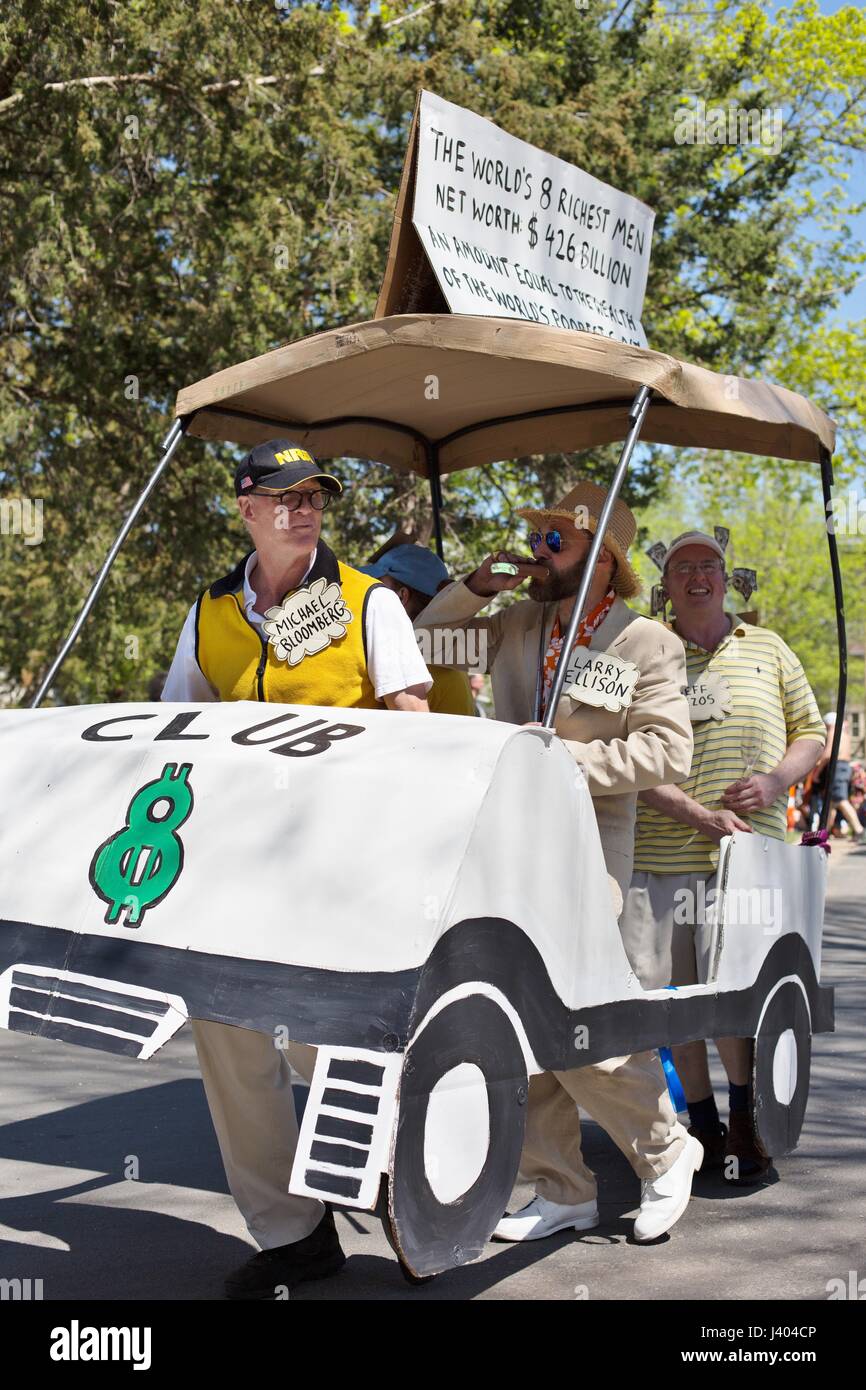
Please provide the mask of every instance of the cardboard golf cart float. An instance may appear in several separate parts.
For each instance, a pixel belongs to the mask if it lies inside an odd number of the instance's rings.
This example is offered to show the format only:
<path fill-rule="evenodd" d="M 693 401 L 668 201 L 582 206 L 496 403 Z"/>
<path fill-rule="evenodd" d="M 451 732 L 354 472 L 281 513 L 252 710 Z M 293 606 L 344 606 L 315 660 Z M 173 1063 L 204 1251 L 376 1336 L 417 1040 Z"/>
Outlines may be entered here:
<path fill-rule="evenodd" d="M 211 1019 L 319 1048 L 290 1189 L 348 1206 L 373 1208 L 383 1176 L 387 1186 L 386 1226 L 406 1271 L 423 1277 L 477 1257 L 506 1206 L 519 1165 L 529 1076 L 651 1047 L 725 1035 L 754 1037 L 757 1129 L 774 1157 L 796 1145 L 808 1096 L 810 1034 L 832 1029 L 832 991 L 818 983 L 826 862 L 824 850 L 745 835 L 723 840 L 716 939 L 708 982 L 678 990 L 642 991 L 630 969 L 610 903 L 603 855 L 584 777 L 549 727 L 566 672 L 560 663 L 545 728 L 523 729 L 491 721 L 304 707 L 128 705 L 1 712 L 0 778 L 7 805 L 15 808 L 0 857 L 0 1022 L 13 1029 L 147 1058 L 188 1018 Z M 184 435 L 251 445 L 279 434 L 298 440 L 320 458 L 350 453 L 428 475 L 438 512 L 438 474 L 530 450 L 578 449 L 625 438 L 606 509 L 613 506 L 637 438 L 816 460 L 830 505 L 832 423 L 801 397 L 769 384 L 724 379 L 664 355 L 561 329 L 449 315 L 399 315 L 314 335 L 185 388 L 158 467 L 126 522 L 75 625 L 33 702 L 39 704 L 99 591 L 116 549 Z M 762 928 L 740 906 L 756 894 L 780 894 L 781 908 Z M 427 401 L 421 382 L 432 371 L 440 378 L 439 401 Z M 571 628 L 585 603 L 592 551 Z M 834 581 L 841 594 L 834 536 L 829 534 Z M 532 806 L 532 851 L 527 850 L 527 804 Z"/>

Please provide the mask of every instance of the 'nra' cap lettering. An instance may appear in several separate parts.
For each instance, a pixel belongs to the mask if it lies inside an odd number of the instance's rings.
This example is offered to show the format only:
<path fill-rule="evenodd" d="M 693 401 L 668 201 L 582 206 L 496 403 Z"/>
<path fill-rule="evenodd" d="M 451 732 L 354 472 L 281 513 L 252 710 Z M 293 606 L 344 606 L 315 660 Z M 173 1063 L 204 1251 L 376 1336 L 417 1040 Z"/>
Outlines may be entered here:
<path fill-rule="evenodd" d="M 285 450 L 275 453 L 274 457 L 277 463 L 281 465 L 297 461 L 307 462 L 312 464 L 314 462 L 312 458 L 305 450 L 298 448 L 294 448 L 289 450 Z"/>

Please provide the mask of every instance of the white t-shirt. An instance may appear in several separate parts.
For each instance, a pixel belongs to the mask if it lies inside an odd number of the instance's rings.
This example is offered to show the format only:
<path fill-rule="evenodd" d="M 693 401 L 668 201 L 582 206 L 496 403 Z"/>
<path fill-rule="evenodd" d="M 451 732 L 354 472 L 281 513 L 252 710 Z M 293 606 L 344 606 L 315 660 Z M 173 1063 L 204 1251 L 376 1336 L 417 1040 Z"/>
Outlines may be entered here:
<path fill-rule="evenodd" d="M 396 593 L 382 584 L 372 591 L 366 604 L 365 625 L 368 673 L 377 698 L 416 686 L 423 686 L 426 693 L 432 685 L 432 679 L 422 658 L 412 624 Z M 161 696 L 164 701 L 193 702 L 213 702 L 219 700 L 219 695 L 206 679 L 195 657 L 195 631 L 196 605 L 192 605 L 186 618 Z M 249 579 L 258 556 L 253 551 L 245 566 L 243 588 L 245 616 L 260 629 L 265 617 L 256 611 L 257 596 Z M 304 582 L 315 564 L 316 551 L 300 584 Z"/>

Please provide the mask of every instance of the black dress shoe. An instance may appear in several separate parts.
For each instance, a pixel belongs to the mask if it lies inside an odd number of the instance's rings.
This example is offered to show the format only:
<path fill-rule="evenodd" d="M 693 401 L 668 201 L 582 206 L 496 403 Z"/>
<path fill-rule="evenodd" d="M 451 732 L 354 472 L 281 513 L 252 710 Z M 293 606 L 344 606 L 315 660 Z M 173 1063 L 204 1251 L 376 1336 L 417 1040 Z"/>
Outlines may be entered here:
<path fill-rule="evenodd" d="M 725 1178 L 733 1185 L 744 1187 L 758 1184 L 767 1175 L 773 1159 L 766 1153 L 755 1131 L 752 1113 L 746 1111 L 730 1113 L 730 1126 L 725 1155 Z"/>
<path fill-rule="evenodd" d="M 704 1159 L 701 1170 L 704 1176 L 713 1171 L 722 1170 L 724 1163 L 728 1131 L 725 1125 L 720 1122 L 717 1128 L 709 1129 L 690 1126 L 688 1130 L 689 1135 L 697 1138 L 704 1148 Z"/>
<path fill-rule="evenodd" d="M 228 1276 L 225 1282 L 226 1297 L 235 1300 L 277 1300 L 284 1290 L 288 1292 L 303 1282 L 324 1278 L 337 1274 L 347 1261 L 337 1234 L 332 1212 L 327 1209 L 321 1222 L 310 1235 L 297 1242 L 259 1252 Z"/>

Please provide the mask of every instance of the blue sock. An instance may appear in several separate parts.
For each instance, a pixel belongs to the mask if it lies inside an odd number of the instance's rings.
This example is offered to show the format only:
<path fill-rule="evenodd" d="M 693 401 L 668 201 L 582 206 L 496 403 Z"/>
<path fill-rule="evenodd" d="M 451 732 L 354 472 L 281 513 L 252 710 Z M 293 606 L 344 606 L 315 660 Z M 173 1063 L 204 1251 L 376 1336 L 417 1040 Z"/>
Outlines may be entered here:
<path fill-rule="evenodd" d="M 729 1082 L 729 1107 L 731 1113 L 740 1113 L 748 1111 L 748 1084 L 738 1085 Z"/>
<path fill-rule="evenodd" d="M 712 1092 L 708 1097 L 696 1102 L 688 1102 L 688 1110 L 691 1124 L 694 1128 L 705 1131 L 713 1131 L 717 1132 L 720 1128 L 720 1122 L 715 1099 Z"/>

